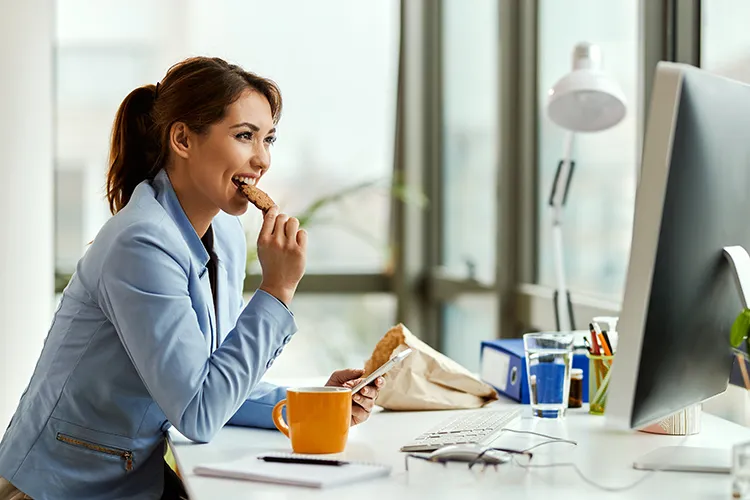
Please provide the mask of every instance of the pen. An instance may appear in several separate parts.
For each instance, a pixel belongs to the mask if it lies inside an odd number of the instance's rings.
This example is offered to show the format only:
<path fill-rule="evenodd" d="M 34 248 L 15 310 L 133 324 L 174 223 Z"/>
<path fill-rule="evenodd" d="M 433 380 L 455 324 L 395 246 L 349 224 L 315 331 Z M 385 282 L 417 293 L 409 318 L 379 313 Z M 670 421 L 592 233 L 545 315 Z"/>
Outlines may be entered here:
<path fill-rule="evenodd" d="M 601 345 L 602 350 L 604 355 L 611 356 L 612 354 L 602 332 L 600 328 L 596 322 L 594 322 L 593 325 L 598 340 Z"/>
<path fill-rule="evenodd" d="M 592 339 L 592 350 L 594 355 L 599 355 L 600 353 L 599 344 L 595 329 L 593 324 L 591 322 L 589 325 Z"/>
<path fill-rule="evenodd" d="M 322 465 L 327 466 L 338 466 L 347 465 L 348 462 L 330 459 L 317 459 L 297 457 L 264 456 L 259 456 L 258 459 L 267 462 L 269 462 L 299 464 Z"/>
<path fill-rule="evenodd" d="M 592 350 L 594 356 L 600 356 L 601 352 L 599 346 L 599 342 L 594 325 L 593 323 L 589 323 L 590 332 L 592 339 Z M 596 360 L 593 365 L 595 370 L 595 377 L 597 381 L 597 385 L 600 385 L 603 376 L 602 372 L 604 368 L 601 360 Z"/>
<path fill-rule="evenodd" d="M 601 328 L 594 322 L 594 327 L 596 330 L 596 338 L 598 338 L 600 343 L 602 347 L 602 351 L 605 356 L 612 356 L 612 351 L 609 347 L 609 343 L 607 343 Z"/>
<path fill-rule="evenodd" d="M 611 353 L 614 354 L 614 350 L 613 350 L 611 342 L 608 335 L 607 331 L 604 331 L 602 332 L 607 345 Z"/>

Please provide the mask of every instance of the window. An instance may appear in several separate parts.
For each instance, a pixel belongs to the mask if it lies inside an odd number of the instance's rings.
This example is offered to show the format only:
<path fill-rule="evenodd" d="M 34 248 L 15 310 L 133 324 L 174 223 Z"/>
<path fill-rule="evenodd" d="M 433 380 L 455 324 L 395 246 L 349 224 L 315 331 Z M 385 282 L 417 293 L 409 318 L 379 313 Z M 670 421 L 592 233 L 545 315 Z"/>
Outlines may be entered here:
<path fill-rule="evenodd" d="M 369 185 L 314 215 L 310 228 L 308 272 L 380 272 L 390 263 L 388 232 L 394 136 L 398 39 L 398 1 L 381 2 L 377 7 L 339 0 L 320 5 L 302 1 L 267 2 L 234 0 L 214 4 L 200 1 L 153 3 L 141 1 L 122 6 L 79 0 L 58 0 L 57 59 L 58 96 L 57 142 L 59 160 L 85 162 L 87 182 L 98 189 L 86 192 L 101 207 L 83 239 L 90 240 L 107 217 L 103 194 L 108 135 L 117 106 L 129 91 L 142 84 L 158 82 L 170 64 L 193 54 L 218 55 L 278 82 L 286 102 L 271 170 L 265 180 L 265 190 L 290 214 L 299 215 L 315 201 L 358 185 Z M 251 245 L 260 222 L 260 215 L 253 210 L 244 218 Z"/>
<path fill-rule="evenodd" d="M 326 376 L 335 370 L 346 367 L 363 368 L 365 362 L 370 356 L 374 347 L 387 330 L 392 327 L 396 308 L 396 302 L 393 294 L 374 294 L 356 295 L 322 294 L 299 294 L 295 297 L 293 308 L 299 330 L 268 372 L 269 377 L 286 377 L 303 378 L 313 376 Z M 244 298 L 249 301 L 249 295 Z"/>
<path fill-rule="evenodd" d="M 499 128 L 499 4 L 494 0 L 443 0 L 441 16 L 441 98 L 442 102 L 441 129 L 442 166 L 441 263 L 448 276 L 478 281 L 491 286 L 495 282 L 497 235 L 497 187 Z M 471 370 L 479 370 L 479 341 L 496 337 L 496 294 L 463 293 L 442 306 L 442 337 L 440 343 L 445 353 Z"/>
<path fill-rule="evenodd" d="M 547 204 L 554 175 L 562 154 L 565 131 L 549 120 L 545 111 L 547 92 L 557 80 L 571 70 L 573 48 L 578 42 L 586 41 L 598 44 L 603 54 L 603 68 L 621 85 L 627 101 L 627 116 L 617 126 L 602 132 L 576 135 L 573 151 L 575 169 L 564 214 L 563 233 L 566 271 L 569 289 L 611 297 L 618 301 L 623 291 L 631 238 L 639 141 L 638 93 L 640 61 L 639 38 L 639 2 L 628 0 L 572 0 L 561 2 L 554 0 L 540 0 L 538 24 L 538 155 L 539 183 L 537 189 L 539 217 L 538 236 L 538 283 L 550 286 L 556 285 L 552 248 L 550 209 Z"/>
<path fill-rule="evenodd" d="M 466 368 L 475 372 L 479 372 L 480 353 L 480 344 L 482 340 L 495 339 L 498 321 L 498 307 L 497 300 L 494 294 L 465 294 L 443 309 L 443 317 L 447 334 L 443 341 L 443 349 L 446 354 Z"/>
<path fill-rule="evenodd" d="M 443 242 L 443 263 L 450 272 L 491 283 L 495 281 L 496 209 L 499 129 L 498 44 L 499 5 L 495 0 L 475 0 L 470 3 L 460 0 L 444 0 L 442 6 L 442 136 Z"/>
<path fill-rule="evenodd" d="M 701 7 L 701 66 L 705 69 L 727 77 L 750 83 L 750 34 L 747 30 L 747 20 L 750 16 L 750 3 L 743 0 L 704 0 Z"/>
<path fill-rule="evenodd" d="M 215 55 L 276 81 L 283 92 L 284 109 L 271 169 L 262 186 L 287 213 L 299 216 L 320 199 L 335 199 L 315 213 L 309 226 L 308 273 L 380 274 L 391 268 L 390 215 L 395 132 L 400 2 L 395 0 L 372 3 L 332 0 L 322 3 L 294 0 L 266 2 L 257 0 L 226 0 L 214 3 L 197 0 L 131 1 L 126 4 L 88 0 L 58 0 L 56 4 L 56 153 L 58 193 L 73 193 L 57 196 L 57 214 L 75 213 L 75 224 L 57 223 L 58 269 L 59 275 L 71 274 L 86 245 L 109 218 L 104 189 L 109 137 L 116 110 L 127 93 L 141 85 L 158 82 L 170 65 L 190 55 Z M 328 371 L 356 357 L 361 366 L 364 354 L 393 322 L 395 313 L 392 296 L 367 294 L 359 295 L 300 296 L 297 301 L 302 330 L 291 350 L 305 353 L 286 366 L 290 371 L 309 372 Z M 249 274 L 261 271 L 253 257 L 256 235 L 261 222 L 260 212 L 251 210 L 243 217 L 250 255 Z M 346 344 L 341 324 L 331 326 L 330 317 L 370 320 L 366 327 L 356 323 Z M 68 165 L 76 165 L 75 175 L 68 173 Z M 332 330 L 337 340 L 330 343 Z"/>

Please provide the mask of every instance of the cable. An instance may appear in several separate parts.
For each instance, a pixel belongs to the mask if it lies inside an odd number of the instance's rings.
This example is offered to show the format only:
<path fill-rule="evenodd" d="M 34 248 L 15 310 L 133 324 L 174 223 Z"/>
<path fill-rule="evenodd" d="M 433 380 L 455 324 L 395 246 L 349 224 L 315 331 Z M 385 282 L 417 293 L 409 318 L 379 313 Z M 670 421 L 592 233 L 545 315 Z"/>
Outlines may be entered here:
<path fill-rule="evenodd" d="M 547 441 L 543 441 L 523 450 L 519 450 L 518 453 L 525 454 L 536 448 L 550 444 L 562 443 L 571 444 L 577 447 L 577 442 L 565 439 L 530 431 L 507 429 L 503 429 L 513 433 L 533 435 L 549 439 Z M 491 447 L 487 447 L 472 460 L 469 464 L 470 469 L 477 463 L 479 462 L 486 453 L 493 451 L 504 451 L 499 449 Z M 507 453 L 508 453 L 508 450 L 503 450 Z M 530 453 L 528 457 L 532 457 Z"/>
<path fill-rule="evenodd" d="M 666 460 L 659 466 L 647 472 L 635 481 L 627 485 L 619 486 L 612 486 L 602 485 L 587 477 L 580 469 L 576 463 L 570 462 L 547 464 L 529 464 L 525 465 L 519 462 L 513 453 L 510 457 L 513 464 L 525 469 L 537 469 L 561 467 L 569 467 L 573 469 L 579 477 L 582 480 L 587 484 L 602 491 L 609 492 L 624 492 L 635 488 L 653 476 L 655 473 L 663 471 L 670 465 L 671 459 L 685 443 L 689 437 L 685 435 Z M 531 450 L 545 445 L 557 443 L 565 443 L 577 446 L 577 442 L 549 435 L 539 433 L 532 431 L 515 430 L 505 428 L 504 431 L 520 434 L 528 434 L 549 439 L 520 451 L 525 454 Z M 482 456 L 487 452 L 492 451 L 492 448 L 488 448 L 483 451 L 473 460 L 469 464 L 469 470 L 474 464 L 479 462 Z M 410 456 L 414 458 L 418 458 L 429 461 L 428 458 L 408 454 L 405 458 L 406 471 L 408 472 L 408 462 L 406 458 Z"/>
<path fill-rule="evenodd" d="M 586 477 L 582 471 L 578 468 L 577 464 L 571 462 L 567 463 L 543 464 L 538 465 L 534 464 L 525 465 L 518 462 L 514 456 L 510 457 L 515 465 L 525 469 L 538 468 L 571 467 L 584 482 L 600 490 L 608 492 L 622 492 L 630 490 L 640 485 L 656 473 L 664 470 L 670 465 L 671 460 L 665 460 L 662 465 L 649 471 L 644 475 L 630 484 L 622 486 L 607 486 L 596 483 L 595 481 Z M 669 458 L 672 458 L 679 448 L 683 446 L 688 437 L 686 435 L 673 451 Z"/>
<path fill-rule="evenodd" d="M 525 434 L 532 435 L 545 438 L 553 441 L 551 441 L 536 445 L 534 447 L 540 446 L 543 444 L 550 444 L 556 442 L 571 444 L 577 446 L 578 443 L 575 441 L 565 439 L 554 436 L 544 434 L 532 431 L 520 430 L 516 430 L 507 428 L 503 428 L 501 432 L 505 431 L 520 434 Z M 533 448 L 528 449 L 523 451 L 528 451 Z"/>
<path fill-rule="evenodd" d="M 574 441 L 559 439 L 552 439 L 554 440 L 543 441 L 521 451 L 528 452 L 539 447 L 550 444 L 563 443 L 567 444 L 571 444 L 577 447 L 577 443 Z"/>

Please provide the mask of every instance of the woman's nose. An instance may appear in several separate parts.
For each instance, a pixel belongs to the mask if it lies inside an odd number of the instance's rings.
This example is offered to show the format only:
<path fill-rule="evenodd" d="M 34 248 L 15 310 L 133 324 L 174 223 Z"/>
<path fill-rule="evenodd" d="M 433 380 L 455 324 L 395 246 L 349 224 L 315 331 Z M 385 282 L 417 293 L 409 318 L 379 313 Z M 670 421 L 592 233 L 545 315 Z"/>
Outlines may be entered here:
<path fill-rule="evenodd" d="M 253 158 L 251 159 L 251 163 L 255 168 L 259 168 L 264 171 L 270 167 L 270 153 L 263 143 L 261 143 L 254 148 Z"/>

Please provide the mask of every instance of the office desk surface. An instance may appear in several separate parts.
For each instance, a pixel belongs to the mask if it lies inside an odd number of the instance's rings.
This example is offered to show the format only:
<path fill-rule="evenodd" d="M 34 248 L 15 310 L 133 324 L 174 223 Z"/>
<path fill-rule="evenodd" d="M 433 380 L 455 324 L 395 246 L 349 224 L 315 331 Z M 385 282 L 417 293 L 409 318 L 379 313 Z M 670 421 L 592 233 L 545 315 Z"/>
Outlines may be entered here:
<path fill-rule="evenodd" d="M 637 457 L 658 447 L 675 445 L 726 448 L 729 454 L 732 444 L 750 440 L 750 430 L 704 413 L 701 433 L 687 438 L 636 433 L 621 433 L 605 430 L 603 417 L 589 416 L 585 410 L 572 410 L 562 421 L 544 421 L 531 418 L 526 412 L 508 428 L 530 430 L 577 441 L 579 445 L 551 444 L 534 450 L 534 464 L 575 462 L 587 477 L 607 486 L 627 485 L 646 475 L 651 475 L 636 487 L 625 492 L 607 493 L 588 485 L 569 467 L 525 469 L 513 464 L 469 471 L 465 464 L 452 463 L 447 466 L 411 459 L 407 473 L 404 466 L 404 454 L 398 451 L 401 445 L 457 412 L 390 412 L 376 410 L 367 422 L 351 429 L 346 451 L 339 455 L 346 459 L 386 463 L 393 467 L 390 477 L 323 490 L 197 476 L 192 472 L 195 465 L 228 461 L 250 454 L 270 451 L 291 452 L 290 444 L 285 436 L 276 431 L 231 427 L 225 427 L 210 444 L 193 444 L 173 430 L 174 453 L 192 500 L 235 499 L 295 499 L 316 498 L 358 500 L 372 499 L 391 500 L 407 498 L 454 499 L 493 498 L 575 500 L 611 498 L 656 499 L 730 499 L 731 475 L 664 472 L 652 473 L 634 470 L 631 465 Z M 540 442 L 541 438 L 503 432 L 493 445 L 523 449 Z M 505 402 L 496 402 L 486 408 L 513 408 L 518 406 Z"/>

